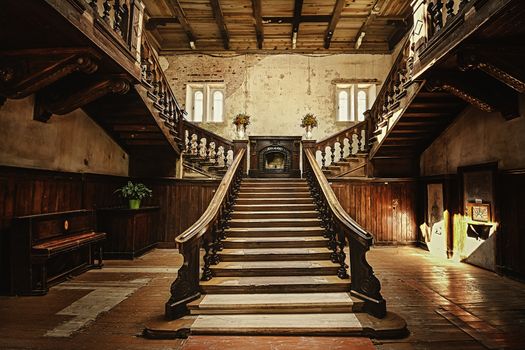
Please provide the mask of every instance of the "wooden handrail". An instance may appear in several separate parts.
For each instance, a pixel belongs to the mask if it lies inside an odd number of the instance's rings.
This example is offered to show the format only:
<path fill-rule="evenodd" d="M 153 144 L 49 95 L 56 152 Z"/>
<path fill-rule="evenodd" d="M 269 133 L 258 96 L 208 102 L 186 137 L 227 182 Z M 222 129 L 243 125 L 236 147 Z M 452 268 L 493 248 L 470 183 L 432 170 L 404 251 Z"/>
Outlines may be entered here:
<path fill-rule="evenodd" d="M 176 280 L 172 284 L 170 290 L 171 296 L 165 306 L 165 314 L 168 319 L 173 319 L 181 317 L 189 313 L 187 306 L 188 303 L 200 297 L 200 289 L 199 280 L 210 280 L 213 275 L 210 266 L 219 263 L 218 251 L 222 250 L 222 241 L 224 237 L 224 231 L 231 216 L 232 207 L 238 192 L 243 173 L 243 167 L 245 163 L 246 149 L 240 149 L 234 158 L 233 162 L 220 183 L 217 190 L 208 207 L 201 217 L 189 228 L 181 234 L 175 240 L 184 259 L 183 263 L 178 272 Z M 204 262 L 201 275 L 201 260 L 200 251 L 201 247 L 205 249 Z"/>
<path fill-rule="evenodd" d="M 212 222 L 216 217 L 220 207 L 224 200 L 228 190 L 231 184 L 236 171 L 245 153 L 245 149 L 241 149 L 235 158 L 231 166 L 226 173 L 218 187 L 207 209 L 195 223 L 180 235 L 176 237 L 175 241 L 179 244 L 183 244 L 191 240 L 200 238 L 203 234 L 207 232 Z"/>
<path fill-rule="evenodd" d="M 347 241 L 349 246 L 350 256 L 351 293 L 365 301 L 364 310 L 378 318 L 386 317 L 386 302 L 380 294 L 381 287 L 380 282 L 374 274 L 373 270 L 366 260 L 366 253 L 373 244 L 373 236 L 352 219 L 342 207 L 317 162 L 312 148 L 305 148 L 303 164 L 306 177 L 315 203 L 319 211 L 326 233 L 325 237 L 329 239 L 328 247 L 332 250 L 331 257 L 332 261 L 339 264 L 338 274 L 339 278 L 348 278 L 346 255 L 344 251 Z"/>

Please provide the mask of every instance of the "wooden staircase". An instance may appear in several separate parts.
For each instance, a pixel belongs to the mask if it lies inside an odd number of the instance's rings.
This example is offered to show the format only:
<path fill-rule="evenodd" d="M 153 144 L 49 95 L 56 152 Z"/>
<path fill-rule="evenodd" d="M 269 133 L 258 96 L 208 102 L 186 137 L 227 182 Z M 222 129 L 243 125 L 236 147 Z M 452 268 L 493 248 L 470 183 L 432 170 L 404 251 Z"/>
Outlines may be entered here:
<path fill-rule="evenodd" d="M 330 242 L 306 180 L 296 179 L 245 179 L 241 182 L 224 234 L 216 263 L 203 268 L 200 285 L 201 296 L 187 304 L 190 315 L 169 323 L 147 328 L 144 334 L 150 337 L 162 337 L 166 335 L 185 336 L 190 332 L 194 334 L 282 335 L 367 335 L 375 337 L 388 336 L 394 330 L 400 335 L 406 334 L 405 322 L 392 314 L 380 320 L 364 312 L 364 301 L 350 294 L 351 284 L 346 271 L 348 261 L 341 263 L 339 257 L 330 247 Z M 204 257 L 205 262 L 209 256 L 208 252 Z M 383 325 L 377 328 L 377 321 Z"/>

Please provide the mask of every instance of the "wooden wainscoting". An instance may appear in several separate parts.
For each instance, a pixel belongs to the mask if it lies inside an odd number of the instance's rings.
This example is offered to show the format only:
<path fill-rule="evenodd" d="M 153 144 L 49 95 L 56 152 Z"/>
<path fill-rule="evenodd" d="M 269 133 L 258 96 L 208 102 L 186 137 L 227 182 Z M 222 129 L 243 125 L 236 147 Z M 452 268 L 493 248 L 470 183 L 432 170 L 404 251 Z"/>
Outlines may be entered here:
<path fill-rule="evenodd" d="M 127 204 L 113 192 L 131 178 L 118 176 L 74 173 L 0 166 L 0 293 L 5 293 L 9 287 L 8 265 L 7 236 L 13 218 L 18 216 L 84 209 L 91 209 L 122 206 Z M 163 247 L 175 247 L 174 238 L 197 220 L 207 207 L 219 183 L 218 179 L 209 181 L 163 178 L 159 179 L 137 179 L 153 189 L 153 198 L 144 201 L 144 205 L 160 206 L 158 236 L 153 239 Z"/>
<path fill-rule="evenodd" d="M 418 236 L 418 231 L 416 218 L 417 210 L 417 181 L 412 179 L 355 179 L 341 180 L 331 179 L 330 183 L 343 208 L 362 226 L 374 235 L 375 242 L 379 244 L 416 244 Z"/>

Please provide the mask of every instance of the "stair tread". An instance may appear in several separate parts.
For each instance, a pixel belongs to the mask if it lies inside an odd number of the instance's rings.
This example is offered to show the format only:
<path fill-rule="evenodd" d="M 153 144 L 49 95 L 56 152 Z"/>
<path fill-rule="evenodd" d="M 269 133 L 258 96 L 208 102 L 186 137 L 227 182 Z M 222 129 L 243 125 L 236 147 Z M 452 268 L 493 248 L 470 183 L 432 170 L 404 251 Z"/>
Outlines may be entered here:
<path fill-rule="evenodd" d="M 224 231 L 229 232 L 247 232 L 270 231 L 291 231 L 295 232 L 300 231 L 317 231 L 323 228 L 319 227 L 313 227 L 315 226 L 307 227 L 309 226 L 303 227 L 280 227 L 274 226 L 272 227 L 245 227 L 233 228 L 229 228 Z"/>
<path fill-rule="evenodd" d="M 269 218 L 266 218 L 262 219 L 232 219 L 229 221 L 230 223 L 241 222 L 259 222 L 263 223 L 284 222 L 306 222 L 304 221 L 315 223 L 320 223 L 321 221 L 320 219 L 316 218 L 277 218 L 273 219 Z"/>
<path fill-rule="evenodd" d="M 227 262 L 221 262 L 216 265 L 212 266 L 213 269 L 264 269 L 273 268 L 277 270 L 279 269 L 302 268 L 306 269 L 310 268 L 329 267 L 339 267 L 339 265 L 329 260 L 293 260 L 289 261 L 249 261 Z"/>
<path fill-rule="evenodd" d="M 215 277 L 208 281 L 201 281 L 200 286 L 219 286 L 226 287 L 230 286 L 234 287 L 245 286 L 254 286 L 297 285 L 350 285 L 350 279 L 341 279 L 337 276 L 325 275 L 320 276 L 312 275 L 307 276 L 257 276 L 235 277 Z"/>
<path fill-rule="evenodd" d="M 282 190 L 286 191 L 287 190 L 300 189 L 305 190 L 304 192 L 308 191 L 308 187 L 306 186 L 282 186 L 284 187 L 278 186 L 271 186 L 267 187 L 257 186 L 252 187 L 248 186 L 241 185 L 240 187 L 240 191 L 247 190 Z"/>
<path fill-rule="evenodd" d="M 317 211 L 313 210 L 306 210 L 291 211 L 287 210 L 269 211 L 237 211 L 233 210 L 232 214 L 250 215 L 257 214 L 257 215 L 264 214 L 270 215 L 289 214 L 309 214 L 318 213 Z"/>
<path fill-rule="evenodd" d="M 271 330 L 291 330 L 310 331 L 314 333 L 320 333 L 326 330 L 355 331 L 362 331 L 362 326 L 354 313 L 313 313 L 311 314 L 267 314 L 263 315 L 259 314 L 237 315 L 199 315 L 191 327 L 192 331 L 202 331 L 215 329 L 241 331 L 245 330 L 258 329 L 266 331 Z"/>
<path fill-rule="evenodd" d="M 324 253 L 328 253 L 332 252 L 327 248 L 323 247 L 311 247 L 309 248 L 238 248 L 224 249 L 219 253 L 222 255 L 269 255 L 276 254 L 280 255 L 293 254 L 307 254 Z"/>
<path fill-rule="evenodd" d="M 276 293 L 244 294 L 207 294 L 201 299 L 188 304 L 188 307 L 193 308 L 197 307 L 201 309 L 208 308 L 241 307 L 249 307 L 264 306 L 268 307 L 275 306 L 284 306 L 289 307 L 296 306 L 316 304 L 345 305 L 351 306 L 359 300 L 353 300 L 349 293 L 343 292 L 328 292 L 326 293 L 284 293 L 280 294 Z"/>
<path fill-rule="evenodd" d="M 222 241 L 225 242 L 246 243 L 269 242 L 289 242 L 291 241 L 299 243 L 302 242 L 323 241 L 327 241 L 329 240 L 321 236 L 292 236 L 288 237 L 284 236 L 280 237 L 228 237 Z"/>
<path fill-rule="evenodd" d="M 243 192 L 242 189 L 239 193 L 239 195 L 243 194 L 256 195 L 270 195 L 268 194 L 275 195 L 280 194 L 289 196 L 293 194 L 295 196 L 300 195 L 309 196 L 311 195 L 310 192 L 303 191 L 299 192 L 300 191 L 292 192 L 293 191 L 287 192 Z"/>
<path fill-rule="evenodd" d="M 266 207 L 269 205 L 267 204 L 236 204 L 233 208 L 240 207 L 244 208 L 255 207 L 253 208 L 262 207 Z M 294 207 L 314 207 L 314 204 L 303 204 L 299 203 L 297 204 L 293 204 L 293 208 Z M 288 208 L 292 207 L 292 205 L 290 204 L 271 204 L 272 207 L 281 207 Z"/>

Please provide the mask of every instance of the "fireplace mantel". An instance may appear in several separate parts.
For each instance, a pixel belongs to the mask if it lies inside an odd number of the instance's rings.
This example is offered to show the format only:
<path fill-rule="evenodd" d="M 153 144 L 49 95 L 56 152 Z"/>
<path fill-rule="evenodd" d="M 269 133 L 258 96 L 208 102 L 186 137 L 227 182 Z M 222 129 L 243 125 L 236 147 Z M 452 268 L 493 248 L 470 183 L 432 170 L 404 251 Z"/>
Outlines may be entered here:
<path fill-rule="evenodd" d="M 300 163 L 299 165 L 301 136 L 249 136 L 250 148 L 250 164 L 249 177 L 300 177 Z"/>

